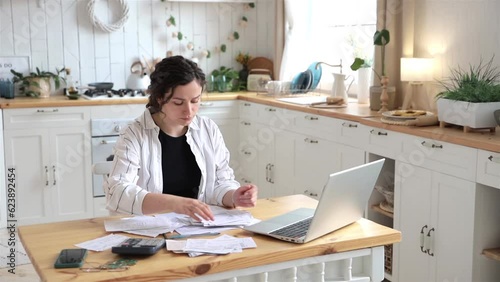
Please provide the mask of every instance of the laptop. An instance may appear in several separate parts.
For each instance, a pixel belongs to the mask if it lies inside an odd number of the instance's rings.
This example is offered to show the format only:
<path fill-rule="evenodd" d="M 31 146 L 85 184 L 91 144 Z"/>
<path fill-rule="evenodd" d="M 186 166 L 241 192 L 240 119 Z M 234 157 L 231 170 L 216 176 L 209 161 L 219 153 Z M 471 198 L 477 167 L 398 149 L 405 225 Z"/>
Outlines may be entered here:
<path fill-rule="evenodd" d="M 278 239 L 295 243 L 305 243 L 341 228 L 354 222 L 362 218 L 369 199 L 385 161 L 385 159 L 381 159 L 376 161 L 345 170 L 337 173 L 330 174 L 327 182 L 324 187 L 316 209 L 304 208 L 300 208 L 284 214 L 243 228 L 245 230 L 273 237 Z"/>

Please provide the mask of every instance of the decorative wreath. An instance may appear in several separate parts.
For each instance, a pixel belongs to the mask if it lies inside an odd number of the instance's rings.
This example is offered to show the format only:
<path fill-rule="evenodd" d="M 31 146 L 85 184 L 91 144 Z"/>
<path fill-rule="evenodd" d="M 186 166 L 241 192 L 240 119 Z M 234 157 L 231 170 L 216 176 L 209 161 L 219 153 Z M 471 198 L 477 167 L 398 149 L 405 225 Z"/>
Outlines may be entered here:
<path fill-rule="evenodd" d="M 129 8 L 126 0 L 119 0 L 121 7 L 121 17 L 117 22 L 109 24 L 104 23 L 96 17 L 94 10 L 95 3 L 100 0 L 89 0 L 87 7 L 88 13 L 91 21 L 94 26 L 99 28 L 104 31 L 109 32 L 113 32 L 118 30 L 122 28 L 127 21 L 129 16 Z"/>

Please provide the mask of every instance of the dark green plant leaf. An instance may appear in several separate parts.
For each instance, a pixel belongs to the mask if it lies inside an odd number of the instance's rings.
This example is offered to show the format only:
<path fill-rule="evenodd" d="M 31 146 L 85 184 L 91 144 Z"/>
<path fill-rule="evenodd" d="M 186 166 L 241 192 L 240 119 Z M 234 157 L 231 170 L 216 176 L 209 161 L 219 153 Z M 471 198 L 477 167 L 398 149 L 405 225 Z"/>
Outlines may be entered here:
<path fill-rule="evenodd" d="M 175 18 L 171 15 L 168 20 L 173 26 L 176 26 L 176 22 Z"/>
<path fill-rule="evenodd" d="M 181 41 L 183 39 L 183 35 L 182 32 L 179 31 L 177 35 L 178 40 Z"/>
<path fill-rule="evenodd" d="M 211 53 L 208 49 L 207 52 L 207 58 L 206 56 L 207 59 L 211 57 Z"/>
<path fill-rule="evenodd" d="M 255 3 L 249 3 L 249 7 L 254 8 L 255 8 Z"/>
<path fill-rule="evenodd" d="M 355 71 L 359 69 L 360 68 L 365 65 L 365 60 L 360 58 L 355 58 L 355 60 L 350 67 L 351 69 L 351 70 Z"/>
<path fill-rule="evenodd" d="M 239 37 L 239 33 L 235 31 L 233 34 L 233 37 L 236 39 L 234 40 L 238 40 L 240 36 Z"/>
<path fill-rule="evenodd" d="M 374 45 L 380 46 L 384 46 L 388 44 L 390 41 L 390 34 L 388 30 L 386 29 L 384 29 L 380 31 L 376 31 L 373 38 L 374 42 Z"/>
<path fill-rule="evenodd" d="M 225 44 L 222 44 L 220 48 L 223 53 L 225 53 L 227 48 Z"/>

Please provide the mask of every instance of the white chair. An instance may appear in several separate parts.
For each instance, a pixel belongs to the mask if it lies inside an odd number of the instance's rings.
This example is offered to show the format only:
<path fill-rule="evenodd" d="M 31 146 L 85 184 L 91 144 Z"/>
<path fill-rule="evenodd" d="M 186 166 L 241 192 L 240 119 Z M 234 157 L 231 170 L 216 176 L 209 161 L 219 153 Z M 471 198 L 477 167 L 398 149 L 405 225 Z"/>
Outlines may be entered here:
<path fill-rule="evenodd" d="M 92 165 L 92 173 L 96 175 L 102 175 L 103 179 L 103 181 L 106 181 L 111 170 L 112 166 L 112 161 L 105 161 L 107 162 L 102 162 L 96 163 Z M 95 197 L 94 200 L 94 216 L 98 217 L 99 216 L 106 216 L 112 215 L 116 214 L 106 209 L 106 197 Z"/>

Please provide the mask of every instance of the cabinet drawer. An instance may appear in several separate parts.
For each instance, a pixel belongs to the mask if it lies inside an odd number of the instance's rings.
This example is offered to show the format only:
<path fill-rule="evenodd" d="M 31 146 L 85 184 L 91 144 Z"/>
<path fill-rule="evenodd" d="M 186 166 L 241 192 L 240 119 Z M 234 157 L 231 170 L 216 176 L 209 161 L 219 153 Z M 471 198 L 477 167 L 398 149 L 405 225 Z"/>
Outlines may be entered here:
<path fill-rule="evenodd" d="M 475 181 L 476 175 L 477 149 L 435 140 L 415 137 L 405 139 L 403 147 L 404 153 L 398 160 L 417 166 L 426 168 L 435 171 L 454 176 L 471 181 Z"/>
<path fill-rule="evenodd" d="M 364 148 L 367 138 L 367 131 L 362 128 L 358 122 L 351 121 L 338 119 L 332 119 L 335 126 L 335 130 L 336 134 L 333 136 L 335 141 L 341 143 L 351 146 L 360 148 Z"/>
<path fill-rule="evenodd" d="M 209 101 L 201 102 L 200 105 L 198 115 L 202 116 L 206 116 L 212 119 L 222 119 L 237 118 L 239 117 L 237 101 L 235 100 L 231 100 L 229 101 Z"/>
<path fill-rule="evenodd" d="M 366 126 L 362 126 L 365 136 L 367 135 L 365 147 L 366 147 L 365 151 L 389 158 L 396 159 L 399 157 L 403 150 L 403 146 L 402 144 L 404 139 L 407 138 L 405 134 L 395 132 L 383 129 Z"/>
<path fill-rule="evenodd" d="M 90 111 L 89 107 L 42 107 L 38 108 L 12 109 L 4 109 L 4 129 L 13 129 L 34 128 L 41 127 L 45 128 L 83 126 L 89 125 L 90 117 Z"/>
<path fill-rule="evenodd" d="M 482 150 L 478 150 L 477 163 L 477 182 L 486 185 L 500 189 L 500 153 L 496 153 Z"/>

